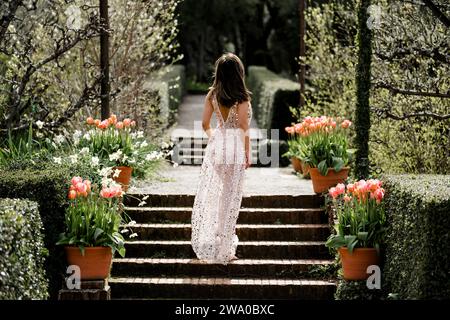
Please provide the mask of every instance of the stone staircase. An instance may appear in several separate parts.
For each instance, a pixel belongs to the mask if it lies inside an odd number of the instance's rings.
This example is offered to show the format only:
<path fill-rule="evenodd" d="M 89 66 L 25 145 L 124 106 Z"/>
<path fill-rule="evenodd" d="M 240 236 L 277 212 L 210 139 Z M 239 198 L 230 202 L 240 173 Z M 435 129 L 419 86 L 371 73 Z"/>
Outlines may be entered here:
<path fill-rule="evenodd" d="M 190 221 L 194 195 L 190 194 L 153 194 L 131 194 L 125 198 L 126 213 L 137 223 L 133 229 L 140 236 L 126 243 L 127 254 L 125 258 L 114 258 L 110 281 L 112 299 L 312 299 L 332 299 L 336 284 L 331 280 L 315 278 L 312 271 L 331 264 L 332 260 L 324 244 L 329 232 L 326 215 L 320 207 L 324 200 L 317 195 L 262 195 L 244 196 L 237 226 L 237 234 L 240 240 L 237 251 L 239 259 L 227 265 L 201 263 L 195 256 L 190 243 L 191 230 Z M 147 196 L 146 205 L 139 208 L 138 204 L 143 196 Z"/>
<path fill-rule="evenodd" d="M 192 133 L 183 132 L 183 135 L 173 131 L 171 136 L 171 140 L 174 144 L 172 159 L 175 163 L 186 165 L 201 165 L 203 160 L 205 149 L 207 145 L 208 139 L 205 134 L 200 135 L 196 135 Z M 270 143 L 275 144 L 280 143 L 279 140 L 271 140 L 266 137 L 257 129 L 252 129 L 250 132 L 250 143 L 252 155 L 253 166 L 278 166 L 280 161 L 279 153 L 283 153 L 287 150 L 283 149 L 279 152 L 277 147 L 277 156 L 271 159 Z"/>

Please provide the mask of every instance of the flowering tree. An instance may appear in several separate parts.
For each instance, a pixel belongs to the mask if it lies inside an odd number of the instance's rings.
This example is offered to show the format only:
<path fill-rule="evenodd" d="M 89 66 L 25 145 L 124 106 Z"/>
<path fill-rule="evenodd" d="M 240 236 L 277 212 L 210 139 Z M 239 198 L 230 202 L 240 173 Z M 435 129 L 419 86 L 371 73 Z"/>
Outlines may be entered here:
<path fill-rule="evenodd" d="M 0 4 L 1 11 L 5 12 L 0 23 L 0 113 L 0 130 L 5 133 L 8 129 L 17 130 L 28 128 L 29 124 L 39 121 L 42 130 L 55 130 L 71 121 L 84 118 L 83 111 L 93 115 L 99 108 L 99 83 L 101 78 L 99 70 L 98 37 L 101 31 L 98 16 L 98 1 L 64 0 L 47 1 L 27 0 L 20 1 L 10 0 Z M 177 33 L 175 11 L 178 0 L 159 0 L 137 1 L 110 0 L 110 46 L 112 111 L 118 113 L 135 113 L 135 118 L 141 113 L 144 106 L 151 106 L 156 96 L 147 94 L 144 88 L 144 80 L 151 73 L 172 60 L 177 48 L 175 37 Z"/>

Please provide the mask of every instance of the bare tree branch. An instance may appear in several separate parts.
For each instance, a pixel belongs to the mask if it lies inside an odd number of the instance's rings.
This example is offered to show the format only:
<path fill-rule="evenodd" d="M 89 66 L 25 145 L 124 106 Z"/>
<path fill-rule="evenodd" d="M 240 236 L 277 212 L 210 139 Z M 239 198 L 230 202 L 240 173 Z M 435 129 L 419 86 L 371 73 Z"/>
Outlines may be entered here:
<path fill-rule="evenodd" d="M 450 55 L 443 53 L 439 52 L 438 48 L 429 49 L 421 48 L 402 48 L 397 50 L 396 50 L 389 54 L 385 54 L 379 51 L 375 52 L 375 55 L 379 58 L 383 60 L 389 61 L 393 61 L 394 59 L 398 59 L 403 58 L 408 55 L 416 55 L 418 54 L 424 57 L 430 58 L 436 61 L 438 61 L 446 64 L 450 64 Z"/>
<path fill-rule="evenodd" d="M 447 99 L 450 98 L 450 94 L 448 93 L 431 92 L 417 91 L 410 90 L 398 88 L 386 83 L 382 82 L 378 82 L 374 84 L 374 88 L 381 88 L 389 90 L 393 95 L 399 94 L 406 95 L 416 96 L 431 97 L 443 98 Z"/>
<path fill-rule="evenodd" d="M 373 109 L 372 111 L 378 114 L 383 115 L 387 118 L 393 119 L 396 120 L 403 120 L 411 118 L 416 118 L 423 117 L 432 118 L 438 120 L 443 120 L 450 119 L 450 114 L 440 114 L 432 112 L 427 111 L 423 111 L 411 113 L 406 113 L 402 115 L 397 115 L 393 113 L 388 108 L 386 109 Z"/>
<path fill-rule="evenodd" d="M 0 42 L 1 42 L 9 26 L 9 25 L 14 18 L 16 12 L 19 6 L 22 5 L 23 1 L 21 0 L 13 0 L 8 2 L 8 10 L 0 19 Z"/>

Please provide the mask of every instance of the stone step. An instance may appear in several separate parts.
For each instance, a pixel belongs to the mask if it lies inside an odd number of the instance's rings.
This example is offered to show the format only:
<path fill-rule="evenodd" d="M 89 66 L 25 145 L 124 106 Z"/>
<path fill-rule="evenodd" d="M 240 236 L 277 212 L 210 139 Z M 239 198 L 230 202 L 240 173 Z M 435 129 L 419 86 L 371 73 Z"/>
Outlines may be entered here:
<path fill-rule="evenodd" d="M 217 264 L 207 264 L 197 259 L 174 259 L 166 258 L 162 259 L 156 258 L 119 258 L 113 260 L 113 265 L 111 273 L 112 277 L 125 277 L 131 275 L 138 277 L 166 277 L 171 275 L 195 277 L 258 277 L 270 275 L 279 278 L 312 278 L 314 275 L 307 273 L 313 268 L 332 264 L 334 260 L 296 260 L 282 259 L 278 260 L 260 259 L 241 259 L 233 261 L 227 265 Z"/>
<path fill-rule="evenodd" d="M 243 208 L 319 208 L 324 204 L 324 199 L 322 196 L 314 194 L 300 194 L 296 195 L 249 195 L 243 196 L 241 204 Z M 143 207 L 192 207 L 194 202 L 195 196 L 194 194 L 146 194 L 134 193 L 132 191 L 124 197 L 124 205 L 128 207 L 138 207 L 142 198 L 146 197 L 145 203 Z"/>
<path fill-rule="evenodd" d="M 305 209 L 301 208 L 241 208 L 238 219 L 238 223 L 247 224 L 320 224 L 328 222 L 328 218 L 323 209 L 315 208 Z M 138 223 L 191 223 L 192 207 L 126 207 L 125 210 L 132 220 L 134 220 Z"/>
<path fill-rule="evenodd" d="M 128 298 L 160 298 L 217 299 L 299 299 L 316 300 L 333 299 L 335 287 L 335 283 L 331 281 L 300 279 L 302 280 L 265 278 L 253 279 L 225 278 L 184 278 L 180 277 L 176 278 L 141 278 L 113 277 L 109 279 L 113 299 Z"/>
<path fill-rule="evenodd" d="M 180 156 L 187 157 L 194 155 L 195 156 L 203 156 L 205 151 L 205 149 L 203 148 L 196 148 L 184 147 L 177 150 L 173 153 L 178 152 L 179 157 Z M 253 157 L 256 157 L 258 154 L 258 152 L 256 148 L 254 149 L 252 149 L 252 153 Z"/>
<path fill-rule="evenodd" d="M 243 259 L 329 259 L 330 255 L 328 250 L 325 246 L 325 242 L 319 241 L 260 241 L 240 241 L 238 245 L 236 254 L 238 258 Z M 192 249 L 191 242 L 179 240 L 175 241 L 159 240 L 138 240 L 136 241 L 126 241 L 125 245 L 126 249 L 126 256 L 129 258 L 196 258 L 195 254 Z"/>
<path fill-rule="evenodd" d="M 280 225 L 266 224 L 236 224 L 236 233 L 240 241 L 325 241 L 330 232 L 328 224 L 284 224 Z M 135 224 L 131 227 L 133 231 L 139 235 L 136 239 L 143 240 L 191 240 L 191 224 Z"/>

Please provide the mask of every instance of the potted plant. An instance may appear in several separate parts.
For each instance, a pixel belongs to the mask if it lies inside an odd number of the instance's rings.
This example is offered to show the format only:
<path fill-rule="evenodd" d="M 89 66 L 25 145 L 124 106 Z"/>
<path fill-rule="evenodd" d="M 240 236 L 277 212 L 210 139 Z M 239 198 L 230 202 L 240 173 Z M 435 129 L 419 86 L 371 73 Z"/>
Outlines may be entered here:
<path fill-rule="evenodd" d="M 60 239 L 56 244 L 65 246 L 68 265 L 79 265 L 81 273 L 81 279 L 85 280 L 90 279 L 104 279 L 108 277 L 110 269 L 113 254 L 117 251 L 123 258 L 125 254 L 124 239 L 122 235 L 119 231 L 119 228 L 122 223 L 122 216 L 119 208 L 120 198 L 123 193 L 120 185 L 113 183 L 108 186 L 104 186 L 100 190 L 88 180 L 84 180 L 80 177 L 72 177 L 68 195 L 70 202 L 65 215 L 65 232 L 60 235 Z"/>
<path fill-rule="evenodd" d="M 310 166 L 309 172 L 312 180 L 314 192 L 319 193 L 327 191 L 332 186 L 343 182 L 347 179 L 349 171 L 348 165 L 351 161 L 354 150 L 348 148 L 347 136 L 345 131 L 352 123 L 348 120 L 342 121 L 338 127 L 337 121 L 330 117 L 322 116 L 320 117 L 306 117 L 300 126 L 300 129 L 307 138 L 305 140 L 304 153 L 302 157 L 303 162 Z"/>
<path fill-rule="evenodd" d="M 289 138 L 287 142 L 288 146 L 288 151 L 282 155 L 286 157 L 290 158 L 291 163 L 295 172 L 299 172 L 302 173 L 302 166 L 301 161 L 299 158 L 299 149 L 298 151 L 299 143 L 298 138 L 296 135 L 295 130 L 295 126 L 290 126 L 292 127 L 286 127 L 285 129 L 288 134 L 289 134 Z"/>
<path fill-rule="evenodd" d="M 308 146 L 307 142 L 308 138 L 304 131 L 300 129 L 302 129 L 301 124 L 296 124 L 292 126 L 284 128 L 289 135 L 289 138 L 287 142 L 289 147 L 288 151 L 282 156 L 289 157 L 293 166 L 294 170 L 302 174 L 304 178 L 309 178 L 309 165 L 302 160 L 305 156 L 307 152 Z"/>
<path fill-rule="evenodd" d="M 380 246 L 383 240 L 383 236 L 385 229 L 385 217 L 383 199 L 386 191 L 381 187 L 382 181 L 372 179 L 367 181 L 361 180 L 346 186 L 343 184 L 339 184 L 335 187 L 330 188 L 329 192 L 337 217 L 337 223 L 335 226 L 336 234 L 331 235 L 325 244 L 329 247 L 338 249 L 342 264 L 344 278 L 348 280 L 363 280 L 368 278 L 367 267 L 371 265 L 378 265 L 380 260 Z"/>

